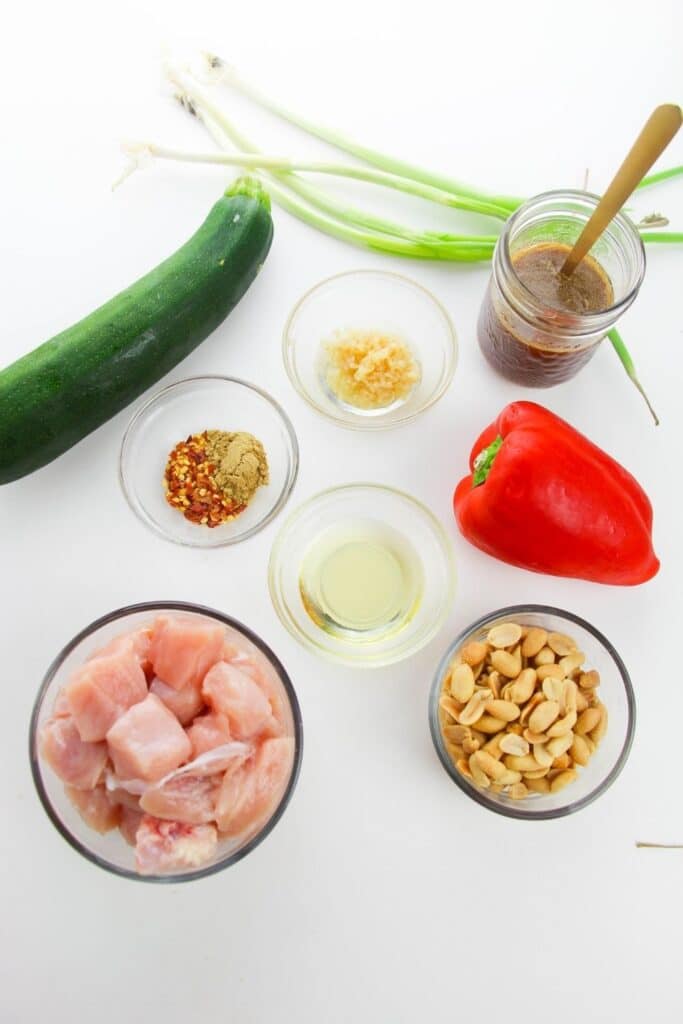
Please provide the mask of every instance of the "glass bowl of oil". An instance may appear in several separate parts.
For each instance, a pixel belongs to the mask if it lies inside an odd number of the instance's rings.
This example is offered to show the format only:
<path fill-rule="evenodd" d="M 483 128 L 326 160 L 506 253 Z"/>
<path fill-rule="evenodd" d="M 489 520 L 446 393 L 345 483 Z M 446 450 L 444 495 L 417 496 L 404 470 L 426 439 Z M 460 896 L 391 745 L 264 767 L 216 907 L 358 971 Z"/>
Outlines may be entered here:
<path fill-rule="evenodd" d="M 400 274 L 378 270 L 358 270 L 339 274 L 317 283 L 298 301 L 286 323 L 283 336 L 283 360 L 289 379 L 302 398 L 320 414 L 342 426 L 360 430 L 386 429 L 410 422 L 440 399 L 449 387 L 457 364 L 458 348 L 456 332 L 445 307 L 422 285 Z M 388 365 L 389 376 L 395 380 L 397 368 L 395 360 L 397 350 L 411 365 L 411 385 L 386 396 L 385 401 L 357 403 L 347 398 L 332 383 L 334 370 L 329 352 L 346 339 L 351 348 L 370 338 L 386 343 L 381 346 L 384 354 L 379 366 Z M 374 379 L 378 365 L 370 353 L 357 366 L 352 358 L 346 368 L 351 375 L 346 384 L 367 385 Z M 380 359 L 375 348 L 374 358 Z M 385 355 L 393 349 L 393 356 Z"/>
<path fill-rule="evenodd" d="M 455 592 L 455 570 L 450 541 L 437 519 L 426 507 L 405 492 L 367 483 L 345 485 L 321 492 L 299 507 L 287 520 L 273 544 L 269 568 L 269 587 L 275 610 L 290 633 L 306 647 L 331 660 L 359 666 L 378 667 L 402 661 L 420 649 L 434 637 L 445 620 Z"/>

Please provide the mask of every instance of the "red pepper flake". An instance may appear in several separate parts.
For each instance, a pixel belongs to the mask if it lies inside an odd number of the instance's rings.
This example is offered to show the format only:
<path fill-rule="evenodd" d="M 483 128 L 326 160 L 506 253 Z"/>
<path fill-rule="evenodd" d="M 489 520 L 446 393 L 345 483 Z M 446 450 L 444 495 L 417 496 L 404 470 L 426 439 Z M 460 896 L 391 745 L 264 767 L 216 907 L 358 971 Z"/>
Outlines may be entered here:
<path fill-rule="evenodd" d="M 247 506 L 236 504 L 224 495 L 215 480 L 216 466 L 208 460 L 206 453 L 207 431 L 191 435 L 186 440 L 179 442 L 170 453 L 164 475 L 164 486 L 168 503 L 183 513 L 184 517 L 191 522 L 213 528 L 235 518 Z"/>

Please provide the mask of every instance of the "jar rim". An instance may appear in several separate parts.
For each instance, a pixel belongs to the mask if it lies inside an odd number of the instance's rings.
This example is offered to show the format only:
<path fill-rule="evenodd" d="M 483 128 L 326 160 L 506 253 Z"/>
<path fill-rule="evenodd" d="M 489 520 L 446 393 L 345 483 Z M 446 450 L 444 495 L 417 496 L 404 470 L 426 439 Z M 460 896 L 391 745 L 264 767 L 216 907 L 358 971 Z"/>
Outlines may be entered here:
<path fill-rule="evenodd" d="M 595 209 L 601 197 L 593 193 L 581 190 L 558 189 L 544 192 L 532 197 L 515 210 L 506 223 L 497 243 L 494 258 L 494 274 L 499 261 L 506 276 L 513 279 L 522 296 L 523 301 L 518 312 L 527 320 L 537 312 L 554 308 L 543 305 L 536 294 L 526 286 L 516 273 L 509 248 L 510 239 L 515 228 L 534 207 L 551 201 L 583 202 L 587 207 Z M 553 322 L 547 326 L 549 330 L 559 335 L 579 336 L 593 334 L 603 329 L 608 329 L 633 302 L 643 282 L 646 266 L 645 248 L 637 228 L 631 219 L 619 210 L 610 223 L 620 227 L 626 239 L 631 241 L 635 265 L 634 282 L 623 297 L 605 309 L 587 313 L 574 313 L 575 322 L 569 327 Z M 507 289 L 502 289 L 509 299 Z M 516 308 L 521 304 L 515 301 Z"/>

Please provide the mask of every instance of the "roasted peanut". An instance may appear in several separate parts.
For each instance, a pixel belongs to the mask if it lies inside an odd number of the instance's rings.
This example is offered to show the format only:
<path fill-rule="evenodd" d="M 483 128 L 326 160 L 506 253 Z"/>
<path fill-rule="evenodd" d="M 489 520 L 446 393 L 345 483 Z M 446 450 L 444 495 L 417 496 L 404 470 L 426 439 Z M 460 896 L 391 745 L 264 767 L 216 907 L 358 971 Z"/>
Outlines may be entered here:
<path fill-rule="evenodd" d="M 488 648 L 486 644 L 474 641 L 465 645 L 460 652 L 460 656 L 463 662 L 473 667 L 485 661 L 488 652 Z"/>
<path fill-rule="evenodd" d="M 570 654 L 576 651 L 577 647 L 575 641 L 570 637 L 564 634 L 557 632 L 549 632 L 547 641 L 548 645 L 553 652 L 562 657 Z"/>
<path fill-rule="evenodd" d="M 570 711 L 563 717 L 554 722 L 552 726 L 546 730 L 548 737 L 552 738 L 563 735 L 566 733 L 571 732 L 577 720 L 577 715 L 576 711 Z"/>
<path fill-rule="evenodd" d="M 507 733 L 502 738 L 497 737 L 499 747 L 502 752 L 516 756 L 524 756 L 529 753 L 530 748 L 529 743 L 522 737 L 511 733 Z"/>
<path fill-rule="evenodd" d="M 522 655 L 527 658 L 534 658 L 547 643 L 547 633 L 544 629 L 537 627 L 531 627 L 523 641 L 522 646 Z"/>
<path fill-rule="evenodd" d="M 451 673 L 450 684 L 450 693 L 455 700 L 462 704 L 467 704 L 474 692 L 475 682 L 473 672 L 471 666 L 465 662 L 455 667 Z"/>
<path fill-rule="evenodd" d="M 533 661 L 536 666 L 540 666 L 555 663 L 555 653 L 547 646 L 545 646 L 534 656 Z"/>
<path fill-rule="evenodd" d="M 485 712 L 505 722 L 511 722 L 520 717 L 520 709 L 516 704 L 502 700 L 493 699 L 488 701 L 485 706 Z"/>
<path fill-rule="evenodd" d="M 577 772 L 574 770 L 564 770 L 554 777 L 550 783 L 550 791 L 553 793 L 560 791 L 577 778 Z"/>
<path fill-rule="evenodd" d="M 581 673 L 579 680 L 579 686 L 583 689 L 592 689 L 600 685 L 600 675 L 596 669 Z"/>
<path fill-rule="evenodd" d="M 583 652 L 577 651 L 563 657 L 559 660 L 559 665 L 565 676 L 569 677 L 574 672 L 582 666 L 585 659 Z"/>
<path fill-rule="evenodd" d="M 477 729 L 482 732 L 487 736 L 498 732 L 505 729 L 507 723 L 501 719 L 488 714 L 483 714 L 476 722 Z"/>
<path fill-rule="evenodd" d="M 577 720 L 574 731 L 579 735 L 590 733 L 594 730 L 602 718 L 600 707 L 589 707 L 580 714 Z"/>
<path fill-rule="evenodd" d="M 498 649 L 503 648 L 513 647 L 519 643 L 522 631 L 520 625 L 513 623 L 502 623 L 492 628 L 487 635 L 487 642 L 493 647 Z"/>
<path fill-rule="evenodd" d="M 533 732 L 540 733 L 544 733 L 548 728 L 557 718 L 559 714 L 559 702 L 544 700 L 535 707 L 528 719 L 528 726 Z"/>
<path fill-rule="evenodd" d="M 549 678 L 553 678 L 559 681 L 563 680 L 565 678 L 565 674 L 559 664 L 554 663 L 540 665 L 536 670 L 538 679 L 542 681 Z"/>
<path fill-rule="evenodd" d="M 494 650 L 490 656 L 490 660 L 493 667 L 502 675 L 511 679 L 515 679 L 521 673 L 521 658 L 503 650 Z"/>

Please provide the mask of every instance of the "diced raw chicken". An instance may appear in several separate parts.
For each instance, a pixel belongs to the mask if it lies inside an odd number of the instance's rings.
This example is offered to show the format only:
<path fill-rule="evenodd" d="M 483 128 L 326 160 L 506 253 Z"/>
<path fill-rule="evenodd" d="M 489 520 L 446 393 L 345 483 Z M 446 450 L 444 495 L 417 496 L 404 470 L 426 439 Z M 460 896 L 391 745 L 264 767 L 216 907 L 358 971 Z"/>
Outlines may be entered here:
<path fill-rule="evenodd" d="M 82 740 L 72 716 L 48 720 L 42 730 L 40 740 L 41 754 L 61 780 L 75 788 L 85 790 L 94 788 L 102 776 L 107 758 L 107 746 L 104 742 L 93 743 Z"/>
<path fill-rule="evenodd" d="M 137 831 L 144 815 L 137 809 L 124 806 L 121 809 L 121 819 L 119 825 L 119 829 L 126 842 L 131 846 L 135 846 Z"/>
<path fill-rule="evenodd" d="M 280 727 L 273 735 L 281 734 L 285 727 L 285 705 L 281 686 L 277 680 L 273 678 L 274 670 L 262 667 L 252 658 L 240 651 L 235 657 L 224 659 L 231 662 L 245 674 L 254 680 L 270 702 L 272 712 Z"/>
<path fill-rule="evenodd" d="M 294 746 L 294 739 L 281 737 L 266 740 L 253 757 L 235 771 L 226 772 L 216 804 L 216 820 L 220 832 L 232 836 L 238 836 L 248 832 L 253 834 L 269 820 L 279 803 L 292 770 Z"/>
<path fill-rule="evenodd" d="M 202 824 L 214 821 L 216 799 L 222 783 L 222 774 L 202 775 L 188 773 L 174 776 L 159 786 L 150 787 L 140 799 L 140 806 L 143 811 L 158 818 L 190 824 Z"/>
<path fill-rule="evenodd" d="M 232 735 L 239 739 L 248 739 L 260 733 L 272 721 L 272 711 L 269 701 L 257 684 L 239 668 L 226 662 L 219 662 L 207 673 L 202 686 L 202 691 L 207 702 L 215 712 L 226 715 L 229 721 Z"/>
<path fill-rule="evenodd" d="M 156 675 L 172 688 L 179 689 L 189 685 L 199 686 L 207 672 L 221 657 L 225 638 L 223 625 L 198 618 L 161 616 L 154 623 L 150 657 Z"/>
<path fill-rule="evenodd" d="M 107 644 L 92 655 L 88 660 L 113 654 L 118 654 L 130 651 L 135 655 L 144 670 L 151 664 L 149 655 L 152 636 L 151 627 L 145 627 L 138 630 L 125 633 L 115 637 Z"/>
<path fill-rule="evenodd" d="M 140 779 L 150 782 L 157 781 L 189 758 L 191 754 L 191 743 L 178 721 L 157 696 L 150 694 L 143 701 L 134 705 L 118 719 L 106 736 L 116 775 L 123 779 Z"/>
<path fill-rule="evenodd" d="M 150 692 L 155 694 L 172 712 L 183 726 L 189 723 L 204 708 L 204 701 L 200 687 L 191 684 L 180 689 L 172 688 L 158 678 L 154 678 L 150 686 Z"/>
<path fill-rule="evenodd" d="M 98 785 L 95 789 L 85 790 L 77 789 L 71 786 L 66 786 L 65 791 L 72 804 L 76 807 L 85 823 L 98 832 L 103 834 L 117 827 L 121 817 L 121 808 L 110 801 L 104 786 Z"/>
<path fill-rule="evenodd" d="M 127 650 L 93 659 L 76 670 L 65 687 L 65 693 L 73 716 L 82 739 L 89 741 L 102 740 L 117 720 L 127 709 L 146 698 L 148 692 L 146 678 L 138 660 L 131 651 Z"/>
<path fill-rule="evenodd" d="M 217 774 L 222 774 L 229 768 L 234 767 L 248 759 L 254 752 L 253 744 L 236 741 L 231 741 L 210 749 L 174 771 L 163 779 L 162 783 L 167 781 L 172 777 L 187 774 L 193 774 L 199 776 Z"/>
<path fill-rule="evenodd" d="M 161 874 L 199 867 L 211 860 L 215 853 L 217 845 L 217 834 L 215 826 L 204 824 L 191 826 L 176 822 L 160 820 L 145 814 L 137 830 L 136 837 L 136 868 L 142 874 Z"/>
<path fill-rule="evenodd" d="M 230 725 L 227 716 L 213 712 L 196 717 L 187 730 L 187 734 L 192 746 L 193 759 L 216 747 L 221 746 L 231 740 Z"/>
<path fill-rule="evenodd" d="M 53 706 L 52 718 L 69 717 L 71 716 L 71 712 L 67 696 L 63 687 L 62 687 L 58 693 Z"/>
<path fill-rule="evenodd" d="M 106 769 L 104 779 L 105 787 L 109 798 L 112 803 L 133 809 L 138 809 L 140 796 L 150 784 L 141 780 L 121 780 L 111 770 Z"/>

